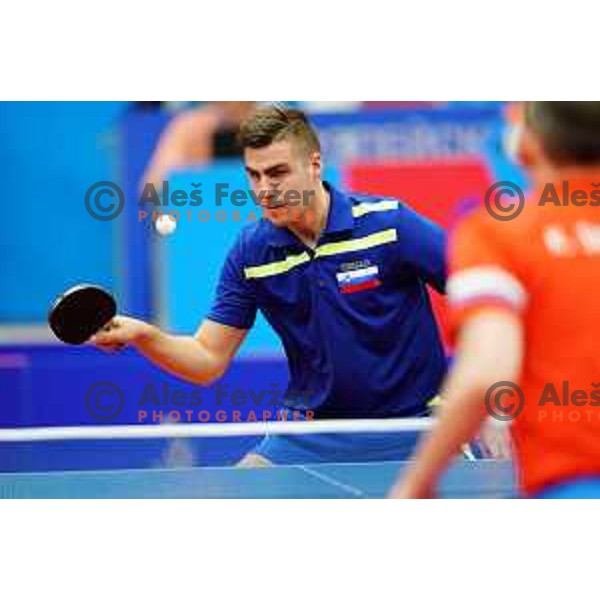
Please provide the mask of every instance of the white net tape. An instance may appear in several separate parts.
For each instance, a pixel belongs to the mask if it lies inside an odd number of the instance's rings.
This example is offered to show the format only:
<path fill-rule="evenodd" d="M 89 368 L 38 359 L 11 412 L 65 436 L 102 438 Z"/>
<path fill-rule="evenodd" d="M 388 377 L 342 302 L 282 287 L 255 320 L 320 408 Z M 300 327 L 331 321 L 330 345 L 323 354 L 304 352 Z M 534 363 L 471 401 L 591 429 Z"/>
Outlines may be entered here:
<path fill-rule="evenodd" d="M 169 424 L 149 425 L 125 425 L 48 427 L 0 429 L 0 442 L 29 442 L 63 440 L 139 439 L 160 438 L 183 438 L 206 437 L 217 438 L 274 435 L 296 435 L 319 434 L 424 432 L 430 429 L 433 423 L 432 418 L 406 418 L 400 419 L 332 420 L 310 421 L 267 421 L 243 423 Z"/>

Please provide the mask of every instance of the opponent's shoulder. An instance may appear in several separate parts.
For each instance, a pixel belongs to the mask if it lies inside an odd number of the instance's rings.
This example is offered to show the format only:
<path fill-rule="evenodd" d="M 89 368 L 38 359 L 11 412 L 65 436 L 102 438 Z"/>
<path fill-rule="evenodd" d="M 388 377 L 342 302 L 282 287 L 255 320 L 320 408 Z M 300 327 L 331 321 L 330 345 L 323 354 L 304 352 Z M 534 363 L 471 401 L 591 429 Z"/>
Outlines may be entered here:
<path fill-rule="evenodd" d="M 526 199 L 521 207 L 511 213 L 496 210 L 493 206 L 481 206 L 462 216 L 453 231 L 453 237 L 467 236 L 471 237 L 476 235 L 491 242 L 499 241 L 514 242 L 522 242 L 530 237 L 539 226 L 543 218 L 536 203 Z"/>

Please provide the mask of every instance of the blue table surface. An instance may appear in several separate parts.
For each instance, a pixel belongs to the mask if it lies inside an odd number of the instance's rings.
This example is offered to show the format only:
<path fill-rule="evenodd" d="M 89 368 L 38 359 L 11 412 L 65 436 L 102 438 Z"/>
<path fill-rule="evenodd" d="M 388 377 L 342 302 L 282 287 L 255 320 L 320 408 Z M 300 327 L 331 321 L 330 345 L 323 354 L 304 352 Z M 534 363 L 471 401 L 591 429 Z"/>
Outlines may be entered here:
<path fill-rule="evenodd" d="M 362 464 L 328 464 L 274 467 L 265 469 L 241 469 L 214 467 L 179 469 L 149 469 L 109 471 L 83 471 L 32 473 L 0 473 L 0 498 L 211 498 L 220 499 L 243 498 L 383 498 L 406 463 L 366 463 Z M 483 460 L 473 462 L 459 461 L 448 470 L 441 483 L 439 498 L 505 498 L 515 496 L 512 465 L 506 462 Z"/>

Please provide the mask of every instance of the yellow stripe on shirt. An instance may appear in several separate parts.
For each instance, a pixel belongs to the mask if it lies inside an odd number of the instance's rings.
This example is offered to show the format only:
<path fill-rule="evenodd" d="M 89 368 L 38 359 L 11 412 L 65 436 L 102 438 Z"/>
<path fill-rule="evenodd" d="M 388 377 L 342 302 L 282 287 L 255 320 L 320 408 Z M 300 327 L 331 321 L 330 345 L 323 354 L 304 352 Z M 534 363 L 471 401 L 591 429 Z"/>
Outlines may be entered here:
<path fill-rule="evenodd" d="M 273 276 L 285 273 L 302 264 L 310 261 L 310 257 L 307 252 L 301 253 L 303 254 L 288 256 L 285 260 L 252 267 L 245 268 L 244 272 L 246 279 L 255 279 Z"/>
<path fill-rule="evenodd" d="M 397 241 L 397 233 L 396 229 L 388 229 L 361 238 L 325 244 L 316 248 L 315 253 L 315 257 L 319 257 L 330 256 L 364 250 Z M 244 269 L 244 274 L 246 279 L 256 279 L 269 277 L 279 275 L 288 272 L 294 268 L 311 260 L 310 256 L 306 251 L 301 254 L 289 256 L 284 260 L 256 266 L 248 267 Z"/>
<path fill-rule="evenodd" d="M 335 255 L 363 250 L 390 243 L 397 241 L 397 233 L 396 229 L 388 229 L 365 237 L 344 241 L 325 244 L 316 249 L 316 256 L 318 257 Z"/>

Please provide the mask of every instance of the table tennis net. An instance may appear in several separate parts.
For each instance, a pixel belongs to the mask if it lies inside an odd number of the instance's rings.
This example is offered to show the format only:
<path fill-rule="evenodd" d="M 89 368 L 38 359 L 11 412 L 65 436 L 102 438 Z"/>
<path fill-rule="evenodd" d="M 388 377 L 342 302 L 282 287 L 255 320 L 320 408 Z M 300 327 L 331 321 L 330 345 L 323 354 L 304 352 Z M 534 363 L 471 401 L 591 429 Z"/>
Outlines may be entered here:
<path fill-rule="evenodd" d="M 254 457 L 279 465 L 334 463 L 374 463 L 406 461 L 412 456 L 419 441 L 433 426 L 433 419 L 411 419 L 357 420 L 303 422 L 178 424 L 166 423 L 159 425 L 125 425 L 0 429 L 0 472 L 26 472 L 141 469 L 182 469 L 198 467 L 229 467 L 241 465 L 255 466 Z M 466 461 L 475 461 L 490 458 L 508 458 L 506 435 L 492 437 L 493 443 L 482 444 L 478 438 L 462 449 L 459 458 Z"/>

